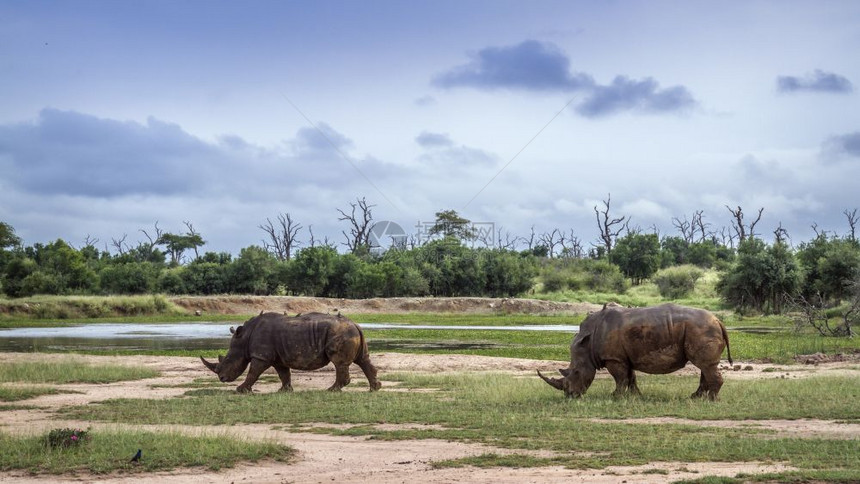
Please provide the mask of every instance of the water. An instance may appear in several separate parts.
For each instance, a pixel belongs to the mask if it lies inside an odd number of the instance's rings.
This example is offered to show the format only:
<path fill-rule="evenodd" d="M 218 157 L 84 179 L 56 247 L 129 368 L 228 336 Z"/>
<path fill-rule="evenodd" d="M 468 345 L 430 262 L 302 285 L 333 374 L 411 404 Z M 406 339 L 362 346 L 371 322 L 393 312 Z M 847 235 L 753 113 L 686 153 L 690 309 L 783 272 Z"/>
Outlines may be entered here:
<path fill-rule="evenodd" d="M 226 349 L 229 345 L 231 323 L 189 323 L 151 324 L 94 324 L 61 327 L 0 329 L 0 351 L 51 351 L 90 350 L 152 350 L 173 349 L 196 350 Z M 363 323 L 361 327 L 366 329 L 453 330 L 467 331 L 484 330 L 513 331 L 548 331 L 573 332 L 578 331 L 578 326 L 568 325 L 477 326 L 408 325 L 393 323 Z M 370 345 L 373 350 L 419 347 L 448 347 L 452 345 L 468 345 L 468 349 L 478 349 L 493 345 L 486 343 L 435 343 L 424 341 L 391 341 L 375 344 L 371 340 Z"/>

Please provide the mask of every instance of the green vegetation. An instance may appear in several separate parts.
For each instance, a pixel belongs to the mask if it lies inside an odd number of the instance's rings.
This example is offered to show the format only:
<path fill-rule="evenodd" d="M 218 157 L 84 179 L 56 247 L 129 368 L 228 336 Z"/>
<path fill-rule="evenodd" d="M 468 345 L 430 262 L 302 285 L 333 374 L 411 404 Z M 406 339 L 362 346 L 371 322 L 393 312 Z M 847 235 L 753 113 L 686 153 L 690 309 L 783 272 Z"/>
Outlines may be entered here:
<path fill-rule="evenodd" d="M 160 374 L 156 371 L 148 368 L 114 365 L 93 365 L 70 358 L 62 361 L 44 362 L 26 362 L 18 363 L 0 362 L 0 382 L 55 383 L 59 384 L 70 383 L 108 383 L 129 380 L 135 380 L 154 377 Z"/>
<path fill-rule="evenodd" d="M 0 298 L 0 320 L 24 318 L 69 320 L 126 317 L 175 317 L 182 316 L 187 319 L 188 315 L 162 295 L 148 295 L 146 296 L 113 296 L 109 297 L 91 296 L 35 296 L 17 299 L 8 299 Z"/>
<path fill-rule="evenodd" d="M 241 461 L 257 461 L 263 459 L 289 460 L 295 452 L 290 448 L 272 443 L 249 442 L 230 436 L 214 436 L 192 437 L 170 432 L 158 433 L 135 431 L 90 431 L 82 444 L 68 447 L 52 447 L 44 445 L 46 436 L 16 437 L 0 432 L 0 471 L 22 469 L 34 473 L 58 474 L 85 471 L 98 474 L 120 471 L 129 473 L 168 470 L 180 467 L 202 467 L 214 470 L 232 466 Z M 128 462 L 138 449 L 142 449 L 142 457 L 138 463 Z"/>
<path fill-rule="evenodd" d="M 345 428 L 315 428 L 317 432 L 371 436 L 378 439 L 411 439 L 434 438 L 484 443 L 508 449 L 545 450 L 557 453 L 554 457 L 538 458 L 520 455 L 448 461 L 440 465 L 503 465 L 524 466 L 563 465 L 573 468 L 600 468 L 612 465 L 638 465 L 656 461 L 780 461 L 814 473 L 827 468 L 860 478 L 860 444 L 854 441 L 787 437 L 757 427 L 719 428 L 682 424 L 652 424 L 598 420 L 652 417 L 674 417 L 690 419 L 841 419 L 848 415 L 860 415 L 860 377 L 825 377 L 790 380 L 727 380 L 719 402 L 691 401 L 688 396 L 698 384 L 698 376 L 640 376 L 641 397 L 614 399 L 610 396 L 614 383 L 600 377 L 582 399 L 568 400 L 538 379 L 498 374 L 446 374 L 442 375 L 388 374 L 383 377 L 406 388 L 435 389 L 429 392 L 347 392 L 337 395 L 321 391 L 303 391 L 290 394 L 239 395 L 223 390 L 195 390 L 182 397 L 165 400 L 120 399 L 68 409 L 63 417 L 114 422 L 136 421 L 142 423 L 216 425 L 263 422 L 292 426 L 322 422 L 349 425 Z M 384 430 L 375 426 L 380 422 L 388 424 L 431 424 L 420 428 Z"/>
<path fill-rule="evenodd" d="M 38 386 L 0 386 L 0 401 L 6 402 L 24 400 L 43 395 L 60 393 L 60 391 L 52 387 Z"/>

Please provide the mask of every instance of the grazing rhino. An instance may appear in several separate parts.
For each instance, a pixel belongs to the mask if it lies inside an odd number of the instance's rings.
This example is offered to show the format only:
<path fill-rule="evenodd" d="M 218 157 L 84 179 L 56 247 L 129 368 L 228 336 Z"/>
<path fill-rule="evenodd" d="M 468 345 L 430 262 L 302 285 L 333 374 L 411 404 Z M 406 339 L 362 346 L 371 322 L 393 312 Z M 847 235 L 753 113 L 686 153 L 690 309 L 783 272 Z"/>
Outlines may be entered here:
<path fill-rule="evenodd" d="M 251 392 L 252 387 L 262 373 L 270 367 L 274 367 L 282 383 L 281 391 L 292 391 L 290 369 L 316 370 L 332 362 L 336 370 L 336 382 L 327 390 L 338 391 L 350 382 L 349 367 L 354 362 L 362 369 L 368 380 L 371 392 L 377 390 L 382 386 L 377 377 L 377 370 L 370 361 L 367 345 L 362 331 L 356 323 L 341 315 L 334 316 L 318 313 L 310 313 L 290 318 L 279 313 L 262 313 L 235 329 L 231 328 L 232 337 L 226 357 L 219 356 L 217 365 L 200 357 L 206 367 L 217 374 L 222 382 L 234 381 L 250 366 L 246 379 L 235 389 L 241 393 Z"/>
<path fill-rule="evenodd" d="M 701 370 L 700 385 L 691 398 L 705 397 L 716 400 L 723 381 L 718 366 L 723 350 L 727 349 L 728 362 L 732 363 L 727 332 L 721 321 L 708 311 L 671 304 L 647 308 L 624 308 L 615 304 L 606 304 L 602 310 L 589 314 L 580 326 L 580 330 L 573 340 L 570 349 L 571 360 L 568 368 L 559 370 L 564 378 L 548 378 L 538 371 L 538 375 L 551 386 L 565 392 L 566 396 L 576 398 L 584 394 L 592 382 L 598 369 L 606 368 L 615 380 L 617 386 L 612 396 L 620 396 L 626 393 L 641 394 L 636 384 L 635 370 L 651 374 L 664 374 L 673 372 L 684 367 L 688 361 Z"/>

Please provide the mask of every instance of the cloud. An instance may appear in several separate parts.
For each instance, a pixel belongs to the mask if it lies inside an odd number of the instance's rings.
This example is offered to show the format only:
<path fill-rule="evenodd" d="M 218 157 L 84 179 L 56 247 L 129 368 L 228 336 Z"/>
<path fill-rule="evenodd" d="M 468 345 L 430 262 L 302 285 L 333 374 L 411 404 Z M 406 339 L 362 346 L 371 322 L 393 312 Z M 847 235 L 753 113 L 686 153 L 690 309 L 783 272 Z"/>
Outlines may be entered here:
<path fill-rule="evenodd" d="M 436 100 L 433 96 L 429 95 L 425 95 L 414 100 L 414 104 L 418 106 L 430 106 L 435 104 Z"/>
<path fill-rule="evenodd" d="M 583 92 L 585 97 L 576 108 L 576 112 L 583 116 L 593 118 L 630 111 L 641 114 L 661 114 L 687 111 L 697 103 L 690 91 L 682 85 L 661 88 L 658 82 L 651 77 L 635 80 L 623 75 L 616 76 L 610 85 L 602 85 L 596 82 L 590 74 L 579 72 L 571 72 L 569 59 L 555 44 L 528 40 L 514 46 L 484 48 L 475 55 L 470 63 L 452 69 L 437 76 L 433 81 L 434 86 L 444 88 L 469 87 L 484 90 L 506 89 L 539 92 Z"/>
<path fill-rule="evenodd" d="M 451 146 L 453 143 L 449 135 L 424 131 L 416 137 L 415 141 L 421 146 L 425 148 L 429 148 L 441 146 Z"/>
<path fill-rule="evenodd" d="M 487 47 L 479 51 L 469 63 L 452 69 L 439 75 L 433 80 L 433 84 L 441 88 L 471 87 L 482 89 L 521 89 L 537 91 L 572 91 L 591 87 L 594 82 L 590 75 L 579 73 L 570 74 L 570 60 L 555 45 L 532 40 L 527 40 L 517 45 L 501 47 Z"/>
<path fill-rule="evenodd" d="M 782 93 L 807 92 L 815 92 L 845 94 L 853 92 L 853 85 L 850 80 L 843 76 L 835 73 L 826 72 L 817 69 L 812 73 L 808 74 L 804 77 L 790 76 L 777 76 L 777 90 Z"/>
<path fill-rule="evenodd" d="M 691 93 L 684 86 L 677 86 L 661 89 L 656 81 L 649 77 L 642 80 L 632 80 L 624 76 L 617 76 L 609 86 L 596 86 L 591 94 L 580 104 L 576 107 L 576 111 L 583 116 L 594 118 L 629 111 L 651 114 L 656 114 L 688 110 L 697 104 Z"/>
<path fill-rule="evenodd" d="M 444 164 L 457 166 L 490 165 L 495 164 L 498 160 L 497 156 L 489 152 L 464 145 L 456 145 L 448 134 L 436 133 L 424 131 L 414 139 L 425 151 L 418 159 L 423 162 L 432 165 Z"/>
<path fill-rule="evenodd" d="M 826 140 L 823 144 L 821 154 L 821 159 L 826 162 L 841 160 L 847 158 L 860 158 L 860 131 L 841 135 L 834 136 Z"/>

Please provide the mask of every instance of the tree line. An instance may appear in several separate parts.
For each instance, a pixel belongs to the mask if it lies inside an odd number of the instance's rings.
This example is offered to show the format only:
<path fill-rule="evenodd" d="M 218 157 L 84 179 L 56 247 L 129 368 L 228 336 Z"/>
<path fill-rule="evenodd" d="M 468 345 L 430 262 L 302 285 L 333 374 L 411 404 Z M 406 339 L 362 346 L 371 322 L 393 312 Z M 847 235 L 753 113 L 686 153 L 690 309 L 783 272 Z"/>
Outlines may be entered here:
<path fill-rule="evenodd" d="M 780 313 L 790 307 L 831 308 L 860 299 L 860 246 L 856 237 L 857 209 L 844 211 L 850 229 L 842 236 L 814 228 L 815 239 L 792 246 L 788 232 L 780 225 L 774 230 L 772 242 L 765 242 L 758 230 L 764 208 L 747 218 L 741 207 L 728 207 L 731 225 L 717 229 L 705 220 L 702 210 L 671 221 L 678 234 L 661 235 L 658 230 L 632 226 L 630 217 L 613 215 L 610 196 L 594 209 L 599 236 L 588 246 L 571 231 L 556 229 L 519 238 L 498 228 L 483 232 L 453 210 L 441 210 L 423 238 L 405 234 L 391 239 L 385 248 L 374 233 L 373 205 L 363 198 L 338 211 L 338 219 L 346 224 L 342 254 L 329 238 L 318 239 L 308 225 L 309 239 L 300 237 L 305 227 L 286 212 L 259 225 L 265 237 L 262 244 L 243 248 L 235 259 L 230 253 L 203 252 L 206 242 L 188 221 L 182 234 L 165 232 L 156 223 L 152 229 L 140 229 L 145 239 L 131 246 L 125 234 L 100 250 L 90 238 L 78 249 L 62 240 L 23 247 L 12 226 L 0 221 L 0 290 L 10 298 L 40 294 L 219 294 L 300 295 L 357 298 L 405 296 L 515 296 L 534 290 L 536 279 L 548 291 L 577 288 L 622 292 L 627 285 L 653 279 L 660 270 L 658 285 L 668 287 L 665 297 L 678 296 L 677 289 L 695 275 L 695 271 L 660 271 L 677 267 L 716 268 L 721 272 L 717 288 L 727 306 L 745 312 Z"/>

